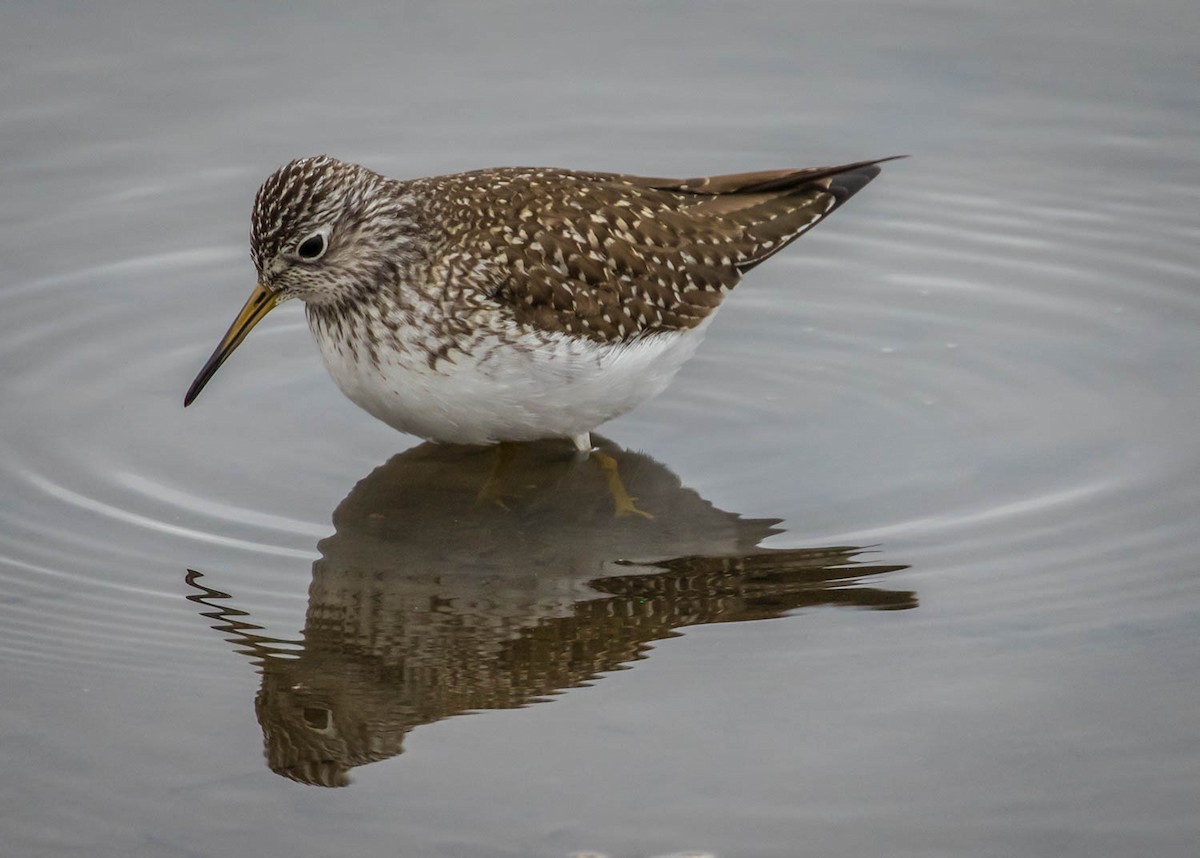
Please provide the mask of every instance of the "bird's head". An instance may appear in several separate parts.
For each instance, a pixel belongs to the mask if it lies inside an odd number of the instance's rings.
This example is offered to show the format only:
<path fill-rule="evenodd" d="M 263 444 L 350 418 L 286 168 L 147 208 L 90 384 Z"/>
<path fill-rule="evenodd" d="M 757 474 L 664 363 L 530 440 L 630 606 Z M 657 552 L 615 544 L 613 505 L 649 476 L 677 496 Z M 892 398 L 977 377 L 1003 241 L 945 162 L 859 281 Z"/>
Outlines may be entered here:
<path fill-rule="evenodd" d="M 311 305 L 339 305 L 368 299 L 376 290 L 399 281 L 399 267 L 410 257 L 416 232 L 413 199 L 405 191 L 404 185 L 358 165 L 321 155 L 292 161 L 275 171 L 259 188 L 252 211 L 251 255 L 258 274 L 258 284 L 188 391 L 184 406 L 191 403 L 219 368 L 260 320 L 279 304 L 296 297 Z"/>

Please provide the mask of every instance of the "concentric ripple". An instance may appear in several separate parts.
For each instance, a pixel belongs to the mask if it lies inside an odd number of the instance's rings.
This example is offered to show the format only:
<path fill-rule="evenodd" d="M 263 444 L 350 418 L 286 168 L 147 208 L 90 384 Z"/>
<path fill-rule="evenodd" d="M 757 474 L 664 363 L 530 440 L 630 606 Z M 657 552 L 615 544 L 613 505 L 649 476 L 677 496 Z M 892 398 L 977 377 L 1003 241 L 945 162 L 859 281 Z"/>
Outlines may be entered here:
<path fill-rule="evenodd" d="M 1012 199 L 996 199 L 950 180 L 915 193 L 887 194 L 887 181 L 903 182 L 902 174 L 882 180 L 872 205 L 762 270 L 737 290 L 705 345 L 668 394 L 609 427 L 615 436 L 661 452 L 686 482 L 731 498 L 734 508 L 787 519 L 790 541 L 868 543 L 919 549 L 930 562 L 989 566 L 999 558 L 1021 557 L 1023 566 L 1073 565 L 1089 576 L 1123 521 L 1145 520 L 1120 542 L 1153 551 L 1152 523 L 1164 504 L 1194 502 L 1197 489 L 1173 471 L 1181 440 L 1177 423 L 1154 421 L 1172 384 L 1187 386 L 1180 360 L 1195 313 L 1185 285 L 1193 259 L 1170 257 L 1189 227 L 1140 202 L 1116 196 L 1083 213 L 1071 209 L 1044 188 L 1014 188 Z M 139 646 L 168 631 L 154 608 L 173 597 L 161 578 L 194 563 L 252 565 L 280 571 L 259 584 L 283 608 L 302 596 L 304 572 L 342 494 L 390 453 L 412 442 L 355 411 L 324 377 L 296 308 L 284 312 L 256 333 L 201 403 L 184 413 L 180 393 L 243 296 L 231 284 L 249 281 L 238 249 L 217 246 L 158 254 L 17 285 L 4 294 L 3 361 L 27 368 L 6 378 L 4 396 L 21 403 L 0 441 L 7 494 L 21 500 L 3 509 L 9 616 L 0 645 L 17 662 L 100 658 L 133 666 Z M 1145 255 L 1130 255 L 1118 240 L 1130 219 L 1152 221 Z M 125 612 L 138 616 L 139 636 L 109 619 Z M 1014 572 L 1011 585 L 1036 602 L 1038 590 Z M 1113 578 L 1111 600 L 1121 600 L 1131 582 Z M 1029 608 L 1024 602 L 993 606 L 1001 612 Z M 1138 383 L 1154 371 L 1158 388 Z"/>

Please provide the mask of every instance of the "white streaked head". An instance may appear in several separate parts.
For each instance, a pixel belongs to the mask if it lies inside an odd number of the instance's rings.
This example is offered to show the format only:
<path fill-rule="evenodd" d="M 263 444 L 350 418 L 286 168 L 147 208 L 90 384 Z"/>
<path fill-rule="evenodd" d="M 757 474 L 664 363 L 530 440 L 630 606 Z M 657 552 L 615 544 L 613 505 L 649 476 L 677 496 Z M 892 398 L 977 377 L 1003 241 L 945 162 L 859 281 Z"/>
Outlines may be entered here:
<path fill-rule="evenodd" d="M 279 301 L 296 298 L 315 304 L 338 303 L 368 294 L 384 283 L 395 282 L 395 266 L 404 260 L 417 233 L 412 199 L 402 185 L 358 165 L 323 156 L 294 160 L 274 172 L 260 187 L 252 210 L 251 251 L 261 285 L 277 295 Z"/>
<path fill-rule="evenodd" d="M 414 201 L 403 182 L 393 181 L 363 167 L 323 156 L 294 160 L 274 172 L 259 189 L 252 212 L 251 253 L 258 275 L 258 284 L 186 394 L 185 405 L 190 403 L 256 324 L 279 303 L 296 297 L 311 305 L 335 308 L 370 303 L 381 289 L 399 288 L 405 265 L 413 259 L 419 234 Z"/>

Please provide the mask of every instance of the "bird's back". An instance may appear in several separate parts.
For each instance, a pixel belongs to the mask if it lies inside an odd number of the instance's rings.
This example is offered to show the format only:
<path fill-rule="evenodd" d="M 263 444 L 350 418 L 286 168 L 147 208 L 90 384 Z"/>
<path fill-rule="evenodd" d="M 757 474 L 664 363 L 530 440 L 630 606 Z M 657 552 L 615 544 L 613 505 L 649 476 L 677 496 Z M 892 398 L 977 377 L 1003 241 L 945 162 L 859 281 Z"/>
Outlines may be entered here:
<path fill-rule="evenodd" d="M 812 228 L 879 173 L 878 161 L 802 170 L 769 171 L 687 179 L 672 179 L 537 168 L 497 168 L 414 181 L 416 196 L 429 202 L 424 215 L 433 228 L 437 253 L 459 267 L 458 279 L 468 279 L 511 313 L 519 325 L 606 342 L 694 328 L 708 318 L 743 274 Z"/>

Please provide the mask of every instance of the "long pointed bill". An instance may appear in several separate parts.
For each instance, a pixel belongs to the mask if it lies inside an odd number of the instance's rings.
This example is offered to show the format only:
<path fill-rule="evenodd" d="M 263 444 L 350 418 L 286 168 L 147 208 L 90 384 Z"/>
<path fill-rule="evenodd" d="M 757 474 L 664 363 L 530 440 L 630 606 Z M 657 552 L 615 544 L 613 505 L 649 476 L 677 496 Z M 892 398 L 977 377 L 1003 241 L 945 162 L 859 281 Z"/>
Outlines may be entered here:
<path fill-rule="evenodd" d="M 251 330 L 279 301 L 279 294 L 262 285 L 258 284 L 209 359 L 194 380 L 184 399 L 184 407 L 190 405 L 224 362 L 242 342 Z"/>

